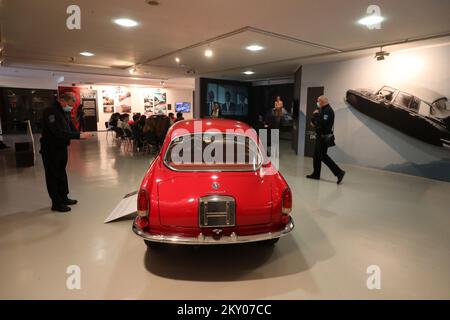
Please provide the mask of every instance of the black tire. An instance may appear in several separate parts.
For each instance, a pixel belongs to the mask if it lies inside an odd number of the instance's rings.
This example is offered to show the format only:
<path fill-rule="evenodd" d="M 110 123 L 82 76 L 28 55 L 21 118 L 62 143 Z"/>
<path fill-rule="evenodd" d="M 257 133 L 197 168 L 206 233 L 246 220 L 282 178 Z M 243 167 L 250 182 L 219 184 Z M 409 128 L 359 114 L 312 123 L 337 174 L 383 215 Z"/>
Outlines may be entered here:
<path fill-rule="evenodd" d="M 269 246 L 272 246 L 276 244 L 279 240 L 279 238 L 275 238 L 273 239 L 272 239 L 261 241 L 261 244 Z"/>

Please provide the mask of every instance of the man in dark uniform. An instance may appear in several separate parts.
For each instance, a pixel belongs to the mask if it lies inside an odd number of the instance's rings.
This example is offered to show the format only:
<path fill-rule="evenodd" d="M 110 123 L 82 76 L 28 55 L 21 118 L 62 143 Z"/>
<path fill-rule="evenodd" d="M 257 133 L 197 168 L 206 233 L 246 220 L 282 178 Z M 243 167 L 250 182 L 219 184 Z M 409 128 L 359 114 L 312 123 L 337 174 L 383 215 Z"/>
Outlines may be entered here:
<path fill-rule="evenodd" d="M 319 180 L 321 172 L 321 162 L 324 162 L 330 169 L 337 178 L 338 185 L 342 182 L 345 172 L 337 166 L 337 165 L 327 154 L 328 147 L 333 146 L 334 144 L 334 135 L 331 140 L 329 136 L 333 134 L 334 120 L 334 112 L 328 102 L 328 99 L 324 96 L 320 96 L 317 101 L 317 108 L 314 112 L 312 121 L 312 125 L 316 131 L 316 138 L 313 162 L 314 172 L 306 177 L 309 178 Z"/>
<path fill-rule="evenodd" d="M 67 212 L 72 209 L 67 206 L 76 204 L 78 200 L 73 200 L 68 198 L 69 191 L 66 170 L 68 155 L 67 149 L 71 139 L 87 139 L 90 134 L 84 133 L 80 134 L 76 129 L 67 113 L 71 111 L 75 102 L 75 97 L 69 93 L 65 93 L 60 96 L 53 106 L 44 109 L 43 113 L 42 122 L 41 153 L 44 165 L 46 182 L 49 195 L 52 201 L 52 211 Z"/>

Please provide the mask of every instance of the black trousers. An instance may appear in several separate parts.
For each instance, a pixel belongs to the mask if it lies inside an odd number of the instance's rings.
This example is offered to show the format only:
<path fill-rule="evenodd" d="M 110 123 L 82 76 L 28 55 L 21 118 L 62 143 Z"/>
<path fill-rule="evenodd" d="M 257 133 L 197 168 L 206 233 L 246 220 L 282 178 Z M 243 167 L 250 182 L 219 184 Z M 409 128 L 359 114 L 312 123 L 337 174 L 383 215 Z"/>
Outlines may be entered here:
<path fill-rule="evenodd" d="M 321 162 L 322 162 L 327 165 L 332 172 L 336 176 L 342 172 L 342 171 L 334 161 L 327 155 L 328 148 L 324 142 L 319 136 L 316 140 L 314 152 L 313 163 L 314 170 L 313 175 L 320 177 L 321 171 Z"/>
<path fill-rule="evenodd" d="M 44 165 L 46 182 L 48 193 L 52 201 L 53 205 L 59 205 L 63 204 L 69 192 L 67 176 L 66 171 L 66 167 L 68 160 L 68 156 L 67 147 L 61 147 L 55 148 L 50 147 L 41 149 L 41 153 Z"/>

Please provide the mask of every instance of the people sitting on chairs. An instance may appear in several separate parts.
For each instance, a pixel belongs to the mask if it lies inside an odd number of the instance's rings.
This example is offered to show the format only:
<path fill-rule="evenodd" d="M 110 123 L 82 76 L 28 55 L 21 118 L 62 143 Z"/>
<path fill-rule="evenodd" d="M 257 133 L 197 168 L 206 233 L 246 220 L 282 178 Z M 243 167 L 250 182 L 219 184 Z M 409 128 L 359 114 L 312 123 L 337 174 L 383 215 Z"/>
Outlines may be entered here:
<path fill-rule="evenodd" d="M 170 122 L 172 124 L 176 122 L 176 119 L 174 113 L 170 112 L 168 116 L 169 116 Z"/>
<path fill-rule="evenodd" d="M 117 127 L 119 118 L 120 117 L 120 113 L 116 113 L 118 112 L 114 113 L 113 113 L 110 118 L 108 123 L 111 128 Z"/>
<path fill-rule="evenodd" d="M 181 121 L 184 120 L 183 114 L 180 112 L 178 112 L 176 118 L 175 122 Z"/>
<path fill-rule="evenodd" d="M 132 137 L 134 144 L 135 149 L 138 151 L 142 150 L 144 143 L 144 138 L 143 129 L 145 125 L 146 117 L 145 115 L 142 116 L 138 114 L 137 114 L 133 116 L 134 123 L 131 125 L 132 131 Z"/>
<path fill-rule="evenodd" d="M 129 123 L 129 114 L 121 114 L 118 121 L 117 127 L 120 128 L 125 131 L 126 130 L 132 131 Z"/>

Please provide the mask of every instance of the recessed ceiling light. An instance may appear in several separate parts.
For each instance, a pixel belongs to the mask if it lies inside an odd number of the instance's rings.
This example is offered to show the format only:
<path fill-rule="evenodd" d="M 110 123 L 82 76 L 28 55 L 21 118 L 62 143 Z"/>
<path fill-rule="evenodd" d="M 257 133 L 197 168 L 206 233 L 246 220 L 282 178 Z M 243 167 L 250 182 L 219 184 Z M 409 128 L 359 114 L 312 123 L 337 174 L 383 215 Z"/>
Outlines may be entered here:
<path fill-rule="evenodd" d="M 89 57 L 94 56 L 94 54 L 90 52 L 84 51 L 85 52 L 81 52 L 80 55 Z"/>
<path fill-rule="evenodd" d="M 248 71 L 243 72 L 243 74 L 250 75 L 252 75 L 256 73 L 250 70 L 246 70 Z"/>
<path fill-rule="evenodd" d="M 210 49 L 205 50 L 205 53 L 204 53 L 206 57 L 212 57 L 213 55 L 213 51 Z"/>
<path fill-rule="evenodd" d="M 115 23 L 121 26 L 126 27 L 134 27 L 138 25 L 139 24 L 135 21 L 127 18 L 117 18 L 119 19 L 115 19 L 114 22 Z"/>
<path fill-rule="evenodd" d="M 137 70 L 136 67 L 133 67 L 129 69 L 129 73 L 132 74 L 136 73 Z"/>
<path fill-rule="evenodd" d="M 358 23 L 362 25 L 369 26 L 375 25 L 384 21 L 384 17 L 376 15 L 370 15 L 372 16 L 368 16 L 361 18 L 359 21 L 358 19 Z"/>
<path fill-rule="evenodd" d="M 265 48 L 259 45 L 249 45 L 251 46 L 247 46 L 246 49 L 250 51 L 255 51 L 253 52 L 259 51 L 264 49 Z"/>
<path fill-rule="evenodd" d="M 177 63 L 180 63 L 180 58 L 178 57 L 176 57 L 175 60 Z"/>

